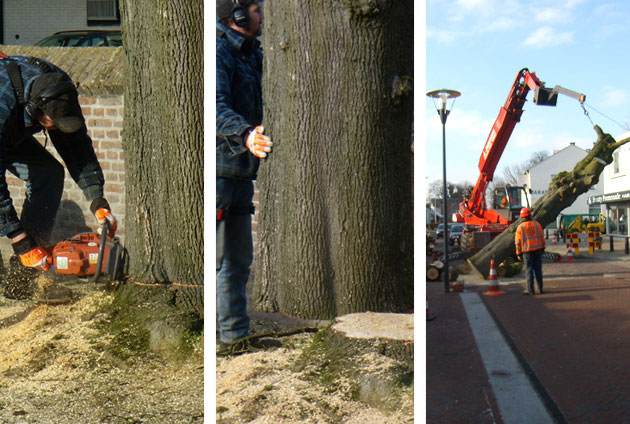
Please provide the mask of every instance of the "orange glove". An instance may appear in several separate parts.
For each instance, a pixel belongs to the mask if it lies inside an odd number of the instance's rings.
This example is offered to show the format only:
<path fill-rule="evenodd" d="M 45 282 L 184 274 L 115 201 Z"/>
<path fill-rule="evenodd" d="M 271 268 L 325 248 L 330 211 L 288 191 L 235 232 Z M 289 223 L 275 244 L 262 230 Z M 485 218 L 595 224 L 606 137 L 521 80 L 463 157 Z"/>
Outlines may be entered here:
<path fill-rule="evenodd" d="M 112 214 L 110 210 L 106 208 L 98 208 L 94 213 L 97 220 L 100 225 L 104 225 L 108 221 L 109 225 L 108 237 L 113 238 L 117 228 L 117 222 L 115 218 Z M 100 227 L 97 232 L 101 235 L 102 230 Z"/>
<path fill-rule="evenodd" d="M 42 269 L 46 271 L 50 268 L 47 262 L 47 258 L 49 253 L 39 246 L 37 244 L 33 237 L 26 233 L 22 233 L 19 237 L 14 238 L 14 240 L 20 239 L 17 241 L 12 243 L 12 246 L 15 253 L 20 259 L 21 262 L 24 266 Z"/>
<path fill-rule="evenodd" d="M 246 147 L 257 157 L 261 158 L 265 158 L 271 150 L 273 144 L 270 137 L 264 135 L 264 126 L 257 126 L 251 131 L 247 137 L 246 142 Z"/>
<path fill-rule="evenodd" d="M 42 270 L 46 271 L 50 268 L 48 262 L 47 263 L 48 253 L 42 248 L 38 246 L 37 247 L 24 254 L 20 255 L 20 260 L 24 266 L 43 269 Z"/>

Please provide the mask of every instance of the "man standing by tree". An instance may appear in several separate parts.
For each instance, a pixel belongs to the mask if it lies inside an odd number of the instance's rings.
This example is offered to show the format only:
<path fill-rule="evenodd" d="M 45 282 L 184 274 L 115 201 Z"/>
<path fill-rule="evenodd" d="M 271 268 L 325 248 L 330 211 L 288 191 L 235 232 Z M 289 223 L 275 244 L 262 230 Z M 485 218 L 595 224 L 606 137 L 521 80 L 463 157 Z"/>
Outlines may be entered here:
<path fill-rule="evenodd" d="M 533 220 L 529 208 L 521 208 L 520 217 L 526 219 L 517 228 L 515 236 L 515 241 L 516 253 L 519 259 L 524 258 L 526 267 L 527 290 L 522 293 L 526 295 L 534 295 L 534 276 L 535 276 L 540 294 L 543 294 L 542 254 L 545 248 L 545 241 L 542 227 L 538 222 Z"/>
<path fill-rule="evenodd" d="M 257 38 L 262 32 L 262 12 L 258 2 L 251 0 L 217 0 L 216 77 L 216 207 L 217 219 L 216 252 L 218 326 L 219 330 L 218 350 L 222 350 L 229 344 L 249 335 L 249 319 L 246 312 L 246 286 L 253 257 L 251 222 L 253 191 L 253 181 L 256 177 L 260 158 L 265 158 L 271 150 L 272 143 L 270 138 L 264 135 L 264 128 L 260 125 L 262 121 L 262 52 Z"/>

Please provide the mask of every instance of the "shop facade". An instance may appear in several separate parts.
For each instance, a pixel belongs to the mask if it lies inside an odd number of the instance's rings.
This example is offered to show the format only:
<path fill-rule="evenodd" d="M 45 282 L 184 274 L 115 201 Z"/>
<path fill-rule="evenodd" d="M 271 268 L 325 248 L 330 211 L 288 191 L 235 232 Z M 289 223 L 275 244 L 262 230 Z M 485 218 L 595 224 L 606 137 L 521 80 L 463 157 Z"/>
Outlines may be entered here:
<path fill-rule="evenodd" d="M 623 236 L 630 236 L 630 229 L 628 226 L 628 218 L 630 215 L 630 175 L 627 163 L 630 158 L 630 147 L 626 144 L 615 151 L 613 155 L 613 162 L 605 168 L 602 174 L 604 183 L 604 194 L 600 195 L 590 196 L 588 199 L 589 206 L 595 208 L 599 205 L 600 211 L 606 216 L 606 230 L 607 234 L 613 234 Z M 630 132 L 627 132 L 615 138 L 619 140 L 630 137 Z"/>

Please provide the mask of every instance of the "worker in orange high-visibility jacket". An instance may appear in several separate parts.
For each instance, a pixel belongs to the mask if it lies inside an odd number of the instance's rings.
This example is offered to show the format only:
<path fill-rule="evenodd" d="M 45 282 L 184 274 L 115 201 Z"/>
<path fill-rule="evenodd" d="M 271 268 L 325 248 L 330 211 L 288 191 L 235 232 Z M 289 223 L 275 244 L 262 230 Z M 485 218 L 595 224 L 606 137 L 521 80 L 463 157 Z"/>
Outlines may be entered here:
<path fill-rule="evenodd" d="M 536 221 L 532 219 L 530 209 L 526 208 L 521 208 L 520 217 L 525 219 L 517 228 L 515 236 L 515 241 L 516 253 L 520 261 L 523 259 L 526 267 L 527 290 L 522 293 L 526 295 L 534 295 L 534 276 L 536 280 L 540 294 L 543 294 L 542 256 L 545 249 L 545 241 L 542 226 Z"/>

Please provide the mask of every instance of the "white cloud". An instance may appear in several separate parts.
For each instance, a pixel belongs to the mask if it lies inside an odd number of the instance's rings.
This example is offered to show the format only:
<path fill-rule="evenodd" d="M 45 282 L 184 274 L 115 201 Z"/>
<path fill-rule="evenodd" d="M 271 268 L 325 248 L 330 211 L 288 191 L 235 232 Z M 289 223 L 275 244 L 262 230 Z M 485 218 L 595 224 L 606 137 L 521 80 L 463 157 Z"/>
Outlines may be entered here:
<path fill-rule="evenodd" d="M 548 23 L 556 25 L 560 23 L 566 23 L 574 21 L 574 16 L 573 11 L 585 0 L 568 0 L 557 4 L 547 5 L 551 2 L 545 2 L 546 7 L 532 7 L 534 21 L 541 23 Z"/>
<path fill-rule="evenodd" d="M 460 16 L 472 14 L 478 14 L 487 15 L 491 13 L 494 8 L 494 4 L 496 0 L 456 0 L 452 8 L 453 15 L 458 15 Z"/>
<path fill-rule="evenodd" d="M 452 1 L 429 1 L 427 5 L 428 28 L 427 35 L 435 38 L 439 41 L 452 43 L 455 39 L 462 40 L 490 32 L 520 31 L 525 29 L 532 22 L 548 26 L 541 28 L 523 44 L 543 47 L 561 45 L 573 41 L 573 31 L 552 30 L 551 24 L 556 28 L 560 25 L 570 24 L 575 22 L 579 7 L 586 0 L 563 0 L 545 1 L 503 0 L 454 0 Z M 448 36 L 438 33 L 437 27 L 449 32 Z"/>
<path fill-rule="evenodd" d="M 516 128 L 510 140 L 510 146 L 532 153 L 532 152 L 544 150 L 552 154 L 554 150 L 559 150 L 568 147 L 570 143 L 576 143 L 576 145 L 586 150 L 592 147 L 595 138 L 579 138 L 566 132 L 556 133 L 550 133 L 544 120 L 539 120 L 530 121 L 525 125 Z M 529 159 L 529 153 L 523 155 L 522 161 Z"/>
<path fill-rule="evenodd" d="M 627 37 L 628 29 L 627 24 L 616 24 L 611 23 L 600 27 L 596 30 L 594 34 L 594 38 L 599 41 L 604 41 L 613 38 L 623 37 Z"/>
<path fill-rule="evenodd" d="M 457 146 L 458 152 L 471 151 L 479 155 L 483 147 L 494 122 L 494 120 L 483 119 L 481 112 L 474 110 L 462 110 L 455 107 L 453 111 L 449 116 L 447 122 L 447 134 L 448 144 Z M 426 122 L 427 138 L 430 139 L 441 140 L 442 134 L 442 125 L 436 112 L 431 114 L 432 106 L 426 105 L 430 115 Z"/>
<path fill-rule="evenodd" d="M 552 23 L 557 20 L 564 18 L 563 14 L 561 10 L 547 7 L 547 8 L 538 9 L 534 11 L 534 20 L 537 22 Z"/>
<path fill-rule="evenodd" d="M 537 30 L 531 35 L 523 41 L 523 45 L 537 47 L 546 47 L 562 45 L 571 43 L 573 40 L 573 32 L 555 32 L 550 26 L 543 26 Z"/>
<path fill-rule="evenodd" d="M 626 91 L 609 86 L 605 86 L 604 89 L 604 97 L 602 103 L 608 107 L 617 107 L 623 105 L 627 105 L 630 97 Z"/>
<path fill-rule="evenodd" d="M 518 26 L 518 21 L 512 17 L 504 16 L 502 17 L 498 17 L 490 22 L 480 27 L 480 32 L 489 32 L 498 31 L 511 30 Z"/>
<path fill-rule="evenodd" d="M 519 149 L 525 149 L 533 151 L 543 150 L 543 147 L 548 147 L 549 141 L 543 133 L 539 130 L 538 126 L 530 121 L 528 126 L 522 126 L 515 128 L 509 144 Z M 524 161 L 529 157 L 524 157 L 523 160 Z"/>
<path fill-rule="evenodd" d="M 433 38 L 442 43 L 449 44 L 458 38 L 459 38 L 459 34 L 457 31 L 449 29 L 440 29 L 426 28 L 426 38 Z"/>

